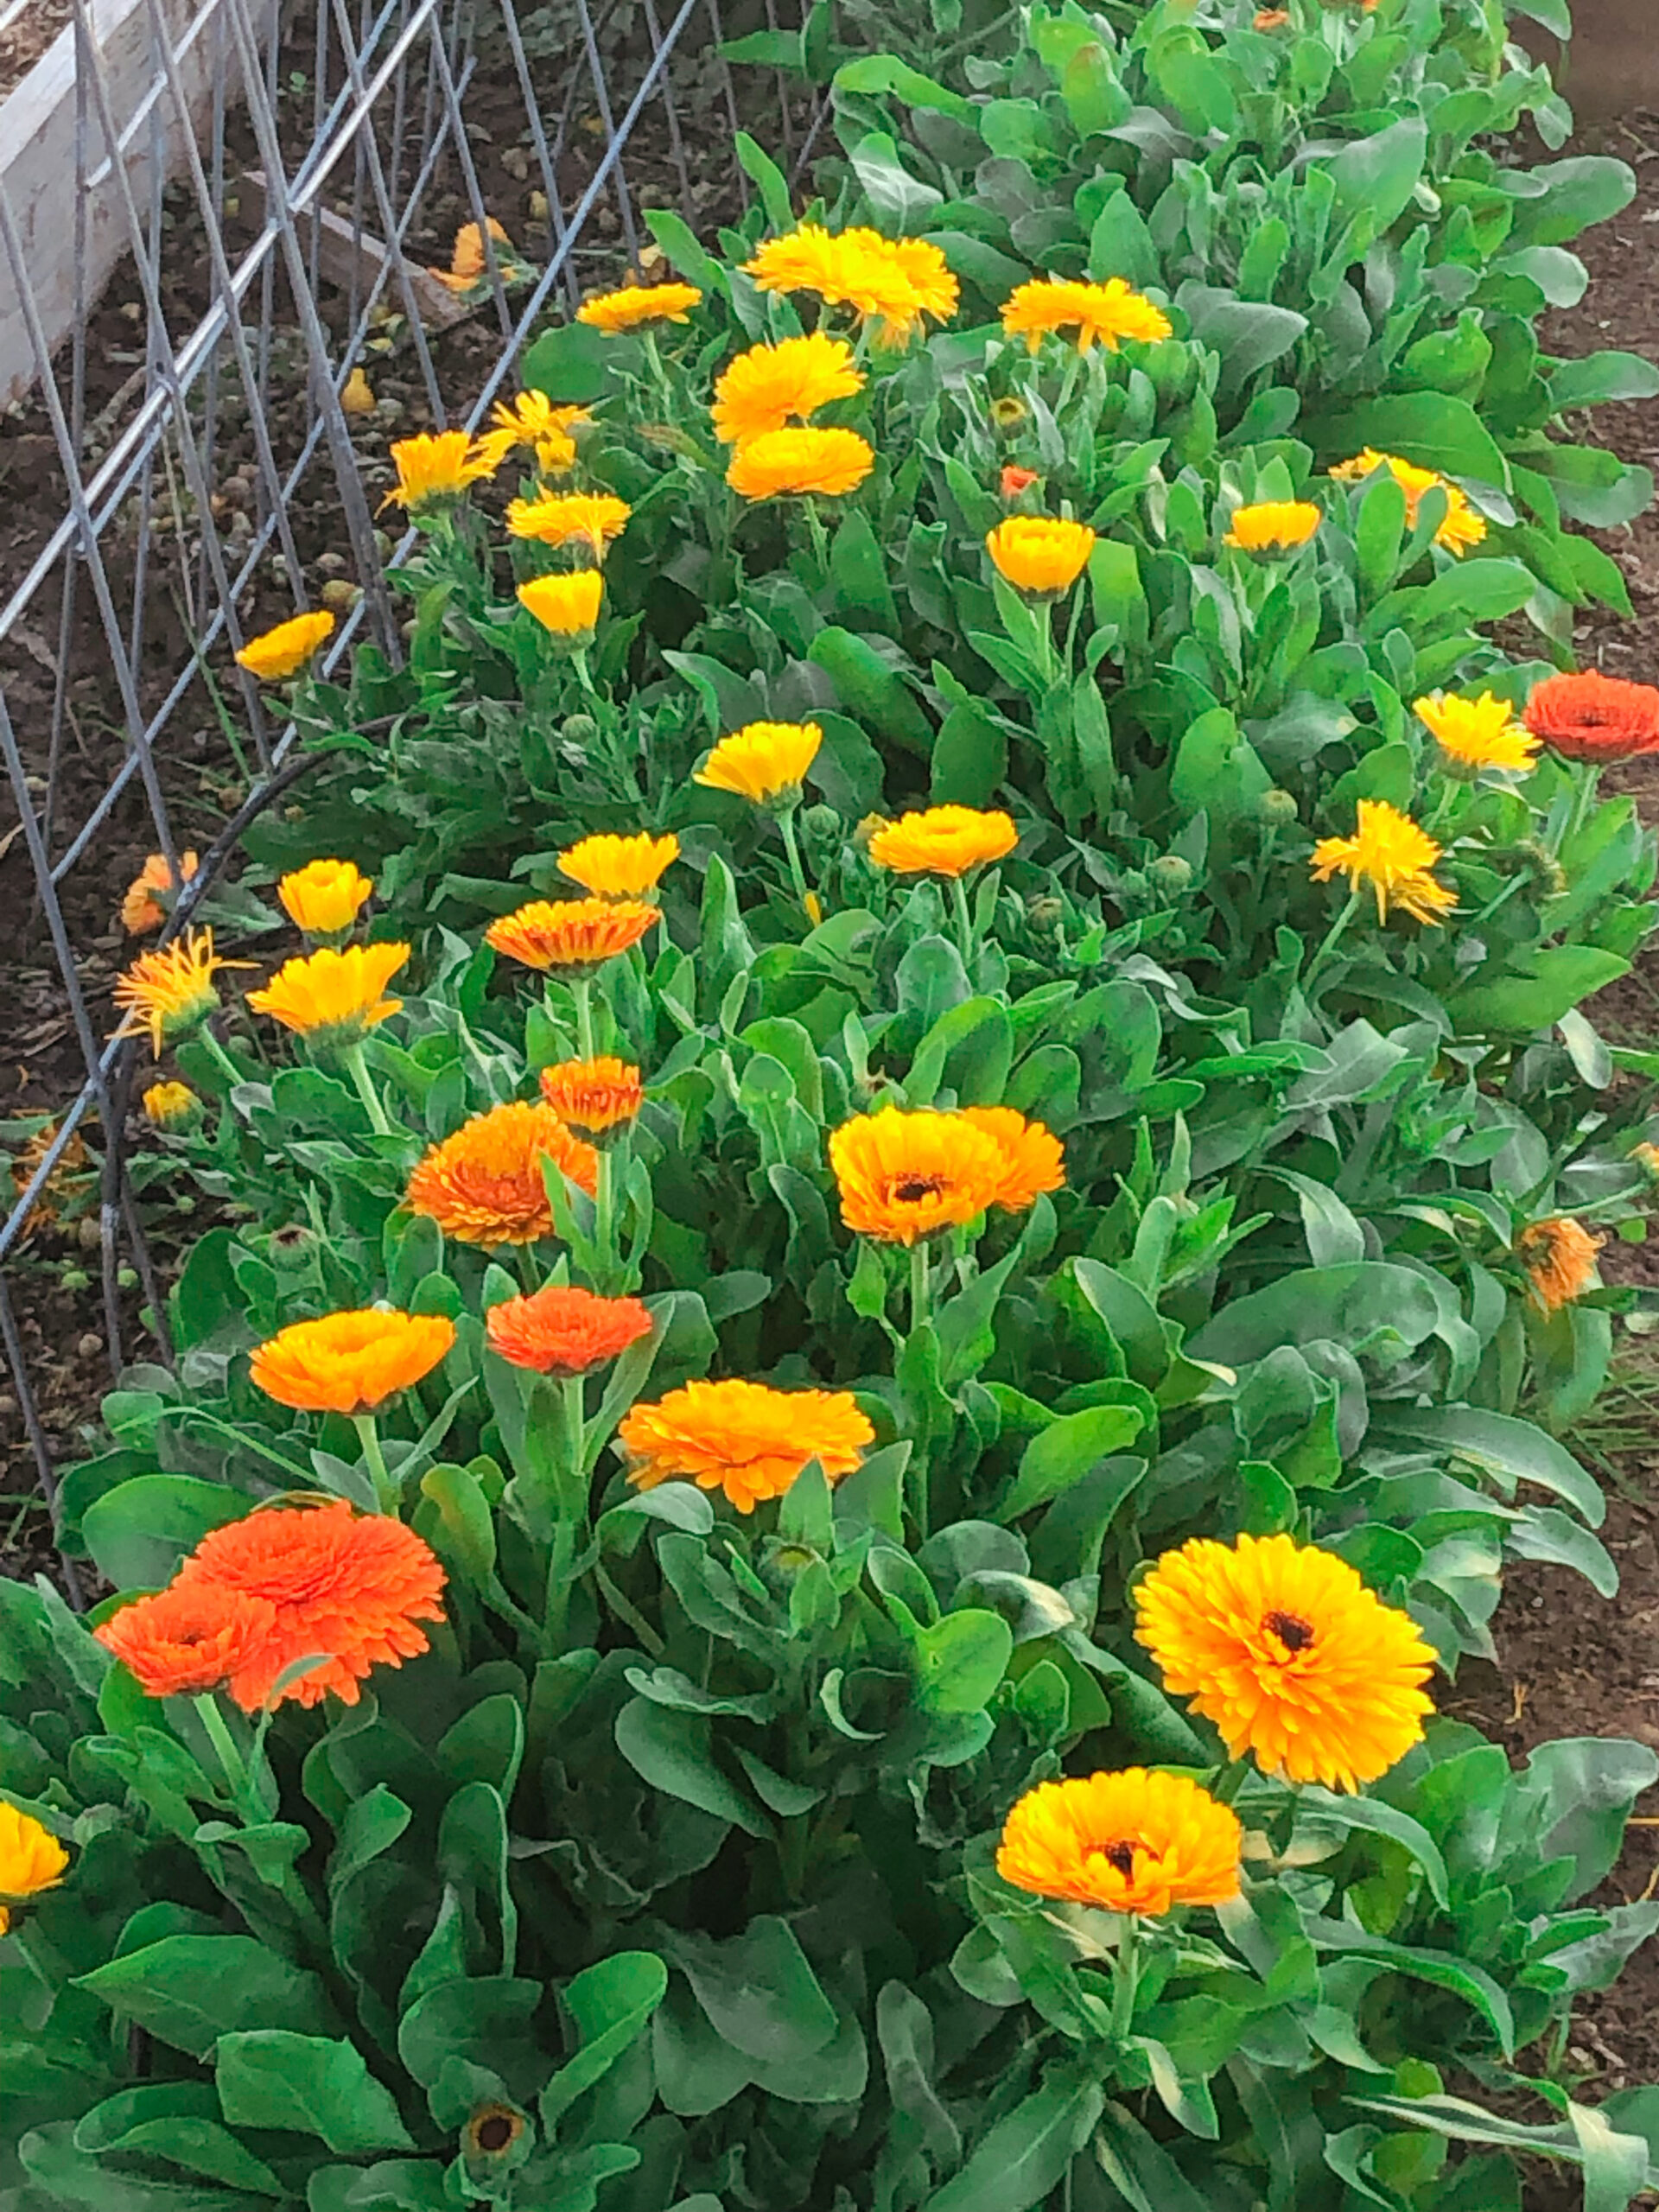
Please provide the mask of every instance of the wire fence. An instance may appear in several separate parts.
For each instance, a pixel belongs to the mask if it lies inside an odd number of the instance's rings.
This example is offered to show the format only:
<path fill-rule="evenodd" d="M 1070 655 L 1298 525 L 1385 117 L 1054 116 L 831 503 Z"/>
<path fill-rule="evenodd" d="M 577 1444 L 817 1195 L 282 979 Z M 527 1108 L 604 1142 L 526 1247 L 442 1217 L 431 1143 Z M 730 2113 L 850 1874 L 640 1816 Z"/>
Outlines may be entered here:
<path fill-rule="evenodd" d="M 65 171 L 41 205 L 19 205 L 0 150 L 0 333 L 10 280 L 37 390 L 8 439 L 29 454 L 29 493 L 11 521 L 22 570 L 0 612 L 0 748 L 17 817 L 0 835 L 0 892 L 16 954 L 39 959 L 34 1025 L 0 1034 L 0 1058 L 55 1046 L 61 1071 L 49 1122 L 16 1166 L 0 1237 L 0 1333 L 13 1391 L 0 1410 L 9 1467 L 32 1463 L 48 1500 L 60 1442 L 32 1381 L 57 1325 L 22 1310 L 34 1232 L 95 1125 L 103 1138 L 96 1211 L 102 1351 L 118 1377 L 137 1340 L 131 1286 L 164 1332 L 164 1299 L 127 1179 L 124 1142 L 134 1048 L 106 1036 L 111 980 L 134 948 L 111 929 L 111 888 L 149 849 L 164 856 L 175 883 L 206 792 L 219 825 L 165 925 L 175 935 L 234 855 L 242 830 L 306 766 L 232 657 L 248 635 L 326 598 L 353 609 L 332 643 L 331 660 L 370 638 L 397 664 L 403 643 L 385 575 L 409 549 L 378 530 L 374 506 L 388 439 L 419 429 L 477 425 L 505 385 L 524 337 L 589 276 L 639 262 L 645 206 L 675 206 L 700 232 L 741 212 L 749 190 L 731 152 L 740 94 L 722 59 L 722 0 L 321 0 L 286 11 L 272 0 L 122 0 L 124 46 L 111 37 L 107 0 L 76 0 Z M 809 151 L 813 118 L 768 78 L 763 130 L 798 165 Z M 450 256 L 467 225 L 483 254 L 479 280 L 458 285 Z"/>

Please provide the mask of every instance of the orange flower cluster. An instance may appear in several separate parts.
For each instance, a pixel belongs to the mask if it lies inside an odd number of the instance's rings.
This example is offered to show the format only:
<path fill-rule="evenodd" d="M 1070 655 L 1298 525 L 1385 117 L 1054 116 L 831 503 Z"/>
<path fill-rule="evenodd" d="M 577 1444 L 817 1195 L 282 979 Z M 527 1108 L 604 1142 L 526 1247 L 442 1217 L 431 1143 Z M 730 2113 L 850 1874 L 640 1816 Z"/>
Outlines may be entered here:
<path fill-rule="evenodd" d="M 1597 1257 L 1604 1240 L 1569 1217 L 1554 1217 L 1535 1222 L 1522 1232 L 1516 1247 L 1538 1300 L 1547 1313 L 1553 1313 L 1574 1301 L 1595 1286 Z"/>
<path fill-rule="evenodd" d="M 259 1510 L 208 1534 L 166 1590 L 122 1608 L 95 1632 L 153 1697 L 202 1694 L 223 1686 L 246 1712 L 289 1700 L 311 1707 L 331 1693 L 349 1705 L 358 1700 L 360 1684 L 378 1664 L 397 1665 L 429 1648 L 422 1621 L 442 1620 L 444 1569 L 424 1541 L 391 1517 L 359 1514 L 343 1502 Z M 283 1675 L 307 1658 L 321 1662 L 279 1688 Z"/>

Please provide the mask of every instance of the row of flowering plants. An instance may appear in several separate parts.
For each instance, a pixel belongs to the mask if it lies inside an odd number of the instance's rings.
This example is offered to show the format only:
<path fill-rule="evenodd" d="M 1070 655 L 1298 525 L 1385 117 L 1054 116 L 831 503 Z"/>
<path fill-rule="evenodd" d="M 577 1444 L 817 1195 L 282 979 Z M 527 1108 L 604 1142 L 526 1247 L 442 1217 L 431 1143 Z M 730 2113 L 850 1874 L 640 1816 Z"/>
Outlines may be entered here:
<path fill-rule="evenodd" d="M 602 296 L 537 341 L 492 428 L 398 444 L 390 492 L 417 527 L 405 667 L 360 649 L 347 686 L 312 672 L 333 619 L 302 615 L 246 649 L 325 755 L 229 903 L 157 861 L 132 888 L 123 1020 L 150 1055 L 140 1193 L 213 1203 L 157 1324 L 169 1358 L 130 1370 L 59 1497 L 60 1541 L 111 1593 L 78 1619 L 48 1585 L 0 1586 L 0 2207 L 422 2212 L 478 2202 L 543 2212 L 1505 2212 L 1526 2153 L 1578 2166 L 1597 2212 L 1650 2185 L 1649 2090 L 1586 2102 L 1563 2069 L 1571 2008 L 1659 1927 L 1659 1904 L 1605 1901 L 1626 1821 L 1659 1761 L 1632 1742 L 1548 1744 L 1518 1768 L 1442 1707 L 1465 1656 L 1486 1656 L 1506 1558 L 1555 1560 L 1612 1595 L 1600 1491 L 1559 1439 L 1598 1391 L 1624 1293 L 1598 1281 L 1608 1233 L 1638 1233 L 1659 1158 L 1642 1055 L 1609 1048 L 1578 1007 L 1640 943 L 1653 855 L 1628 801 L 1598 796 L 1600 762 L 1659 747 L 1659 692 L 1556 669 L 1562 560 L 1611 591 L 1585 540 L 1518 523 L 1511 452 L 1352 424 L 1333 446 L 1290 435 L 1343 385 L 1320 346 L 1198 312 L 1165 265 L 1109 268 L 1072 232 L 1170 177 L 1250 199 L 1249 162 L 1424 125 L 1408 188 L 1370 184 L 1347 262 L 1425 334 L 1448 302 L 1528 325 L 1519 283 L 1476 296 L 1506 237 L 1471 184 L 1469 140 L 1550 100 L 1503 53 L 1493 8 L 1297 4 L 1265 26 L 1232 5 L 1033 16 L 1012 75 L 960 92 L 894 60 L 844 67 L 834 96 L 850 164 L 804 220 L 751 143 L 760 203 L 719 257 L 658 217 L 673 277 Z M 1025 131 L 1032 201 L 1004 239 L 991 220 Z M 860 104 L 907 104 L 937 184 Z M 1529 614 L 1541 658 L 1511 661 L 1480 626 Z"/>

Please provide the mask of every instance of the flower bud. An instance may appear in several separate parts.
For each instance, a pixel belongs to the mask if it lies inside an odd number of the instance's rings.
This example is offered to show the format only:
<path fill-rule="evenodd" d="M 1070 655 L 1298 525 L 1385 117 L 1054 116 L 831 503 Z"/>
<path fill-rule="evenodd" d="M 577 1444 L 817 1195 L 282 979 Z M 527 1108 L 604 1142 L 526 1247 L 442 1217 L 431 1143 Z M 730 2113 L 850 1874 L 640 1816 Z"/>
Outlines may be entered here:
<path fill-rule="evenodd" d="M 1033 931 L 1046 935 L 1056 931 L 1064 918 L 1065 910 L 1063 900 L 1051 894 L 1035 895 L 1027 899 L 1026 909 L 1027 923 Z"/>
<path fill-rule="evenodd" d="M 567 716 L 562 729 L 562 739 L 565 745 L 584 753 L 596 741 L 599 734 L 597 724 L 591 716 L 583 712 Z"/>
<path fill-rule="evenodd" d="M 1146 873 L 1153 887 L 1166 898 L 1178 898 L 1189 889 L 1194 878 L 1192 864 L 1179 855 L 1170 854 L 1159 856 L 1150 862 Z"/>
<path fill-rule="evenodd" d="M 1274 828 L 1287 826 L 1298 818 L 1298 804 L 1294 795 L 1281 787 L 1273 787 L 1262 794 L 1255 804 L 1259 820 Z"/>

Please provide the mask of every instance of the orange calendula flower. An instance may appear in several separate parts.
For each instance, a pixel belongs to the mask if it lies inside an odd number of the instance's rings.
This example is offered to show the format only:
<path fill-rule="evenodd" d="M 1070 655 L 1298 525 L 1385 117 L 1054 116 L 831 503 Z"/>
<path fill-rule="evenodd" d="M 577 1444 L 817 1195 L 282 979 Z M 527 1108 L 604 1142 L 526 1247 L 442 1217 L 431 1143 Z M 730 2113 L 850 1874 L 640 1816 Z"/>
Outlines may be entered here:
<path fill-rule="evenodd" d="M 1447 511 L 1435 533 L 1435 543 L 1459 558 L 1487 537 L 1486 520 L 1472 505 L 1463 490 L 1434 470 L 1418 467 L 1401 458 L 1367 448 L 1352 459 L 1332 467 L 1328 473 L 1340 481 L 1361 481 L 1385 469 L 1405 492 L 1407 525 L 1414 526 L 1424 495 L 1435 487 L 1446 493 Z"/>
<path fill-rule="evenodd" d="M 1452 774 L 1471 778 L 1491 768 L 1526 774 L 1535 766 L 1540 740 L 1516 720 L 1510 703 L 1486 691 L 1475 700 L 1436 692 L 1414 701 L 1414 711 L 1435 738 L 1446 768 Z"/>
<path fill-rule="evenodd" d="M 1268 501 L 1242 505 L 1235 511 L 1223 544 L 1254 553 L 1272 554 L 1293 550 L 1306 543 L 1316 535 L 1323 519 L 1322 511 L 1311 501 Z"/>
<path fill-rule="evenodd" d="M 1429 872 L 1441 856 L 1442 848 L 1411 819 L 1385 801 L 1361 799 L 1357 803 L 1357 828 L 1354 836 L 1322 838 L 1315 846 L 1310 866 L 1316 880 L 1327 881 L 1338 872 L 1347 874 L 1351 891 L 1369 883 L 1375 895 L 1379 922 L 1385 921 L 1391 905 L 1427 925 L 1437 925 L 1444 914 L 1455 907 L 1458 896 Z"/>
<path fill-rule="evenodd" d="M 448 1318 L 371 1308 L 342 1312 L 289 1325 L 256 1348 L 251 1357 L 251 1378 L 268 1396 L 293 1409 L 357 1414 L 371 1412 L 389 1398 L 413 1386 L 440 1364 L 454 1345 L 455 1330 Z"/>
<path fill-rule="evenodd" d="M 1534 1223 L 1522 1232 L 1516 1248 L 1541 1307 L 1551 1313 L 1574 1301 L 1596 1286 L 1597 1258 L 1604 1239 L 1586 1230 L 1580 1223 L 1568 1217 L 1553 1217 Z"/>
<path fill-rule="evenodd" d="M 1136 1637 L 1153 1655 L 1170 1690 L 1217 1726 L 1233 1759 L 1249 1751 L 1265 1772 L 1350 1791 L 1384 1774 L 1419 1740 L 1433 1703 L 1423 1688 L 1437 1656 L 1407 1613 L 1383 1605 L 1346 1560 L 1282 1535 L 1260 1538 L 1246 1535 L 1231 1546 L 1200 1537 L 1163 1556 L 1135 1589 Z"/>
<path fill-rule="evenodd" d="M 1659 1146 L 1646 1141 L 1634 1144 L 1629 1155 L 1631 1161 L 1639 1167 L 1650 1182 L 1659 1183 Z"/>
<path fill-rule="evenodd" d="M 823 405 L 857 394 L 867 380 L 855 363 L 851 347 L 846 341 L 819 332 L 771 345 L 756 345 L 734 360 L 715 383 L 712 420 L 716 436 L 724 443 L 741 445 L 760 435 L 779 430 L 793 421 L 804 422 Z"/>
<path fill-rule="evenodd" d="M 628 1479 L 642 1490 L 674 1479 L 690 1480 L 707 1491 L 720 1490 L 739 1511 L 747 1515 L 760 1501 L 782 1496 L 814 1458 L 832 1483 L 860 1465 L 863 1449 L 874 1441 L 874 1429 L 849 1393 L 806 1389 L 781 1390 L 746 1380 L 693 1381 L 652 1404 L 637 1404 L 621 1423 L 618 1435 L 629 1459 Z"/>
<path fill-rule="evenodd" d="M 495 950 L 536 969 L 569 980 L 593 974 L 604 962 L 624 954 L 641 940 L 662 918 L 658 906 L 630 900 L 593 898 L 563 902 L 533 901 L 490 925 L 486 941 Z"/>
<path fill-rule="evenodd" d="M 180 887 L 194 878 L 199 868 L 198 855 L 192 849 L 179 856 L 180 881 L 176 883 L 164 855 L 151 854 L 124 896 L 120 917 L 124 927 L 129 934 L 145 934 L 162 926 Z"/>
<path fill-rule="evenodd" d="M 890 240 L 867 226 L 833 234 L 819 226 L 805 224 L 789 234 L 764 243 L 745 269 L 761 292 L 811 291 L 828 304 L 851 306 L 877 345 L 893 348 L 909 344 L 928 316 L 943 322 L 956 313 L 960 289 L 940 250 L 925 240 Z"/>
<path fill-rule="evenodd" d="M 308 663 L 337 626 L 334 615 L 327 609 L 300 614 L 252 639 L 234 656 L 237 664 L 263 681 L 282 681 L 294 675 Z"/>
<path fill-rule="evenodd" d="M 881 823 L 868 841 L 869 858 L 877 866 L 900 874 L 931 873 L 950 878 L 961 877 L 973 868 L 1005 857 L 1017 846 L 1019 832 L 1007 813 L 948 804 L 903 815 L 897 822 Z"/>
<path fill-rule="evenodd" d="M 1031 1893 L 1125 1913 L 1160 1916 L 1179 1904 L 1221 1904 L 1237 1896 L 1243 1834 L 1237 1815 L 1189 1778 L 1138 1768 L 1039 1783 L 1015 1803 L 1007 1818 L 997 1856 L 997 1872 L 1005 1882 Z"/>
<path fill-rule="evenodd" d="M 429 266 L 428 273 L 451 290 L 459 294 L 472 290 L 486 275 L 488 266 L 480 226 L 474 220 L 458 227 L 453 245 L 451 263 L 448 270 Z M 497 218 L 486 218 L 488 236 L 494 246 L 510 247 L 509 234 Z"/>
<path fill-rule="evenodd" d="M 758 805 L 788 806 L 799 803 L 802 782 L 822 746 L 823 730 L 816 724 L 756 722 L 720 740 L 692 779 L 696 784 L 741 796 Z"/>
<path fill-rule="evenodd" d="M 814 493 L 838 497 L 852 492 L 870 473 L 875 461 L 873 449 L 859 434 L 846 429 L 788 428 L 760 435 L 734 450 L 725 480 L 742 497 L 753 502 L 774 497 Z"/>
<path fill-rule="evenodd" d="M 401 505 L 414 518 L 455 502 L 474 481 L 488 480 L 499 463 L 462 429 L 417 435 L 392 443 L 389 451 L 397 474 L 397 483 L 381 505 Z"/>
<path fill-rule="evenodd" d="M 855 1117 L 831 1133 L 828 1156 L 838 1184 L 842 1221 L 855 1232 L 908 1247 L 929 1234 L 974 1222 L 1014 1185 L 1018 1172 L 1002 1133 L 981 1126 L 963 1114 L 887 1106 L 868 1116 Z"/>
<path fill-rule="evenodd" d="M 0 1802 L 0 1896 L 22 1903 L 58 1885 L 69 1865 L 69 1853 L 41 1822 L 9 1802 Z M 9 1909 L 0 1905 L 0 1935 L 6 1933 L 11 1924 Z"/>
<path fill-rule="evenodd" d="M 1593 670 L 1574 674 L 1559 674 L 1542 680 L 1531 692 L 1522 717 L 1529 730 L 1563 758 L 1597 763 L 1628 759 L 1659 751 L 1659 688 L 1611 677 Z"/>
<path fill-rule="evenodd" d="M 1015 1109 L 1004 1106 L 961 1109 L 962 1118 L 992 1138 L 1001 1150 L 1004 1173 L 991 1203 L 1006 1211 L 1024 1211 L 1033 1205 L 1037 1196 L 1062 1187 L 1065 1179 L 1063 1148 L 1059 1140 L 1040 1122 L 1029 1121 Z"/>
<path fill-rule="evenodd" d="M 247 1002 L 251 1009 L 266 1014 L 293 1032 L 330 1044 L 349 1044 L 401 1009 L 402 1001 L 384 996 L 387 983 L 410 957 L 410 945 L 399 942 L 327 948 L 284 962 L 264 988 L 249 992 Z"/>
<path fill-rule="evenodd" d="M 212 978 L 219 969 L 249 966 L 250 963 L 225 960 L 214 953 L 211 930 L 188 931 L 163 950 L 142 954 L 116 982 L 112 997 L 124 1015 L 117 1033 L 126 1036 L 147 1030 L 157 1058 L 165 1046 L 195 1027 L 218 1008 L 219 1002 Z"/>
<path fill-rule="evenodd" d="M 510 453 L 522 447 L 534 453 L 537 472 L 545 476 L 562 476 L 574 467 L 578 453 L 571 430 L 593 420 L 586 410 L 577 405 L 555 405 L 542 391 L 529 388 L 511 403 L 497 402 L 492 411 L 492 429 L 480 434 L 476 443 L 497 468 Z"/>
<path fill-rule="evenodd" d="M 665 870 L 679 856 L 679 841 L 672 832 L 658 837 L 642 832 L 629 836 L 600 834 L 588 836 L 558 855 L 559 871 L 595 897 L 636 899 L 654 890 Z"/>
<path fill-rule="evenodd" d="M 569 573 L 546 575 L 524 582 L 516 588 L 518 601 L 552 637 L 567 641 L 573 650 L 590 639 L 598 620 L 604 593 L 604 579 L 598 569 L 585 569 Z"/>
<path fill-rule="evenodd" d="M 1117 276 L 1098 284 L 1051 276 L 1027 282 L 1016 288 L 1002 308 L 1002 327 L 1007 336 L 1026 336 L 1030 353 L 1036 353 L 1045 335 L 1076 328 L 1077 350 L 1087 353 L 1096 341 L 1113 352 L 1127 342 L 1152 343 L 1171 337 L 1173 327 L 1165 312 Z"/>
<path fill-rule="evenodd" d="M 632 511 L 628 503 L 610 494 L 548 493 L 531 500 L 515 499 L 508 505 L 505 520 L 509 533 L 520 539 L 533 540 L 553 546 L 578 543 L 588 548 L 596 560 L 602 559 L 607 545 L 623 532 Z"/>
<path fill-rule="evenodd" d="M 426 1650 L 429 1639 L 418 1622 L 442 1620 L 443 1567 L 424 1541 L 391 1516 L 358 1514 L 344 1501 L 317 1506 L 278 1505 L 256 1511 L 207 1534 L 170 1586 L 188 1589 L 207 1600 L 215 1592 L 236 1593 L 271 1605 L 276 1617 L 269 1636 L 230 1677 L 229 1692 L 243 1709 L 253 1713 L 272 1700 L 314 1706 L 331 1693 L 349 1705 L 358 1701 L 360 1684 L 378 1665 L 396 1665 Z M 276 1684 L 286 1670 L 314 1656 L 324 1660 L 277 1692 Z"/>
<path fill-rule="evenodd" d="M 203 1117 L 202 1101 L 188 1085 L 178 1081 L 167 1081 L 147 1087 L 142 1095 L 142 1109 L 151 1125 L 165 1131 L 175 1131 L 192 1127 Z"/>
<path fill-rule="evenodd" d="M 630 1122 L 639 1115 L 644 1096 L 639 1068 L 614 1057 L 602 1056 L 590 1059 L 563 1062 L 542 1070 L 539 1081 L 543 1101 L 568 1124 L 592 1139 Z"/>
<path fill-rule="evenodd" d="M 486 1248 L 535 1243 L 553 1234 L 553 1215 L 543 1165 L 547 1162 L 591 1198 L 597 1192 L 598 1154 L 543 1102 L 513 1101 L 476 1116 L 426 1154 L 411 1174 L 404 1201 L 412 1211 L 435 1220 L 448 1237 Z"/>
<path fill-rule="evenodd" d="M 1001 469 L 1000 487 L 1003 498 L 1009 500 L 1016 499 L 1027 490 L 1039 481 L 1039 472 L 1013 464 L 1007 464 Z"/>
<path fill-rule="evenodd" d="M 1020 590 L 1036 599 L 1055 599 L 1069 590 L 1087 566 L 1097 540 L 1092 529 L 1075 521 L 1038 516 L 1014 515 L 995 526 L 986 537 L 986 548 L 999 574 Z"/>
<path fill-rule="evenodd" d="M 372 892 L 373 881 L 362 874 L 353 861 L 322 857 L 281 877 L 277 886 L 278 898 L 285 912 L 301 931 L 314 937 L 328 937 L 349 931 Z"/>
<path fill-rule="evenodd" d="M 26 1226 L 30 1231 L 51 1228 L 59 1219 L 60 1204 L 73 1198 L 77 1183 L 86 1177 L 89 1163 L 86 1146 L 79 1134 L 74 1134 L 60 1154 L 31 1209 Z M 10 1182 L 19 1201 L 42 1166 L 58 1137 L 58 1125 L 53 1122 L 39 1128 L 27 1139 L 13 1160 L 10 1171 Z"/>
<path fill-rule="evenodd" d="M 515 1297 L 492 1307 L 484 1318 L 490 1348 L 512 1363 L 560 1380 L 579 1376 L 615 1358 L 652 1330 L 652 1315 L 640 1300 L 632 1297 L 605 1298 L 579 1287 L 550 1285 L 532 1295 Z"/>
<path fill-rule="evenodd" d="M 238 1591 L 176 1581 L 166 1590 L 124 1606 L 94 1631 L 97 1639 L 127 1667 L 151 1698 L 201 1695 L 219 1688 L 257 1659 L 276 1624 L 276 1609 L 269 1600 Z"/>
<path fill-rule="evenodd" d="M 611 334 L 621 334 L 656 321 L 665 321 L 683 324 L 703 296 L 697 288 L 681 283 L 668 283 L 651 286 L 630 285 L 588 301 L 578 309 L 576 321 Z"/>
<path fill-rule="evenodd" d="M 1253 20 L 1253 29 L 1260 33 L 1273 33 L 1286 28 L 1292 20 L 1289 11 L 1281 8 L 1260 9 Z"/>

